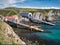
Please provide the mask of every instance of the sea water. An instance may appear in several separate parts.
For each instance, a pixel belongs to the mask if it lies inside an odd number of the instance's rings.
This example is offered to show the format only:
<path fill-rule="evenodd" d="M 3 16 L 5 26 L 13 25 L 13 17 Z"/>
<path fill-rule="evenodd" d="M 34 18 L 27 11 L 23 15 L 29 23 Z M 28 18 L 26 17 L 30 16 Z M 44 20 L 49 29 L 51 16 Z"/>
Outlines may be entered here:
<path fill-rule="evenodd" d="M 24 33 L 25 32 L 21 32 L 23 33 L 23 38 L 24 37 L 30 40 L 35 40 L 40 41 L 43 40 L 44 44 L 47 45 L 60 45 L 60 22 L 56 22 L 54 26 L 43 24 L 38 25 L 41 26 L 39 27 L 45 31 L 43 32 L 38 32 L 34 31 L 29 33 L 29 32 Z M 37 42 L 39 43 L 41 42 Z M 22 30 L 22 29 L 21 28 L 21 30 Z M 46 41 L 45 42 L 45 40 L 46 40 Z M 49 42 L 48 43 L 48 41 L 49 41 Z M 42 44 L 43 44 L 43 43 L 42 42 Z"/>
<path fill-rule="evenodd" d="M 37 32 L 35 33 L 37 36 L 39 38 L 50 41 L 53 41 L 58 44 L 55 45 L 60 45 L 60 22 L 56 22 L 55 25 L 55 26 L 46 25 L 42 25 L 41 27 L 44 31 L 45 29 L 45 32 Z"/>

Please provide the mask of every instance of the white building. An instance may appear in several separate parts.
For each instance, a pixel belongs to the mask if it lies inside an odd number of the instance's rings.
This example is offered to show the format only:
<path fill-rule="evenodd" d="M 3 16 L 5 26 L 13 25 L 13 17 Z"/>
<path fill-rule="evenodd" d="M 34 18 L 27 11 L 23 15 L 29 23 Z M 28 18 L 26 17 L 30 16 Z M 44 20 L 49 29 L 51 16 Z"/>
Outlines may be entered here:
<path fill-rule="evenodd" d="M 14 22 L 15 23 L 19 23 L 18 16 L 16 15 L 12 15 L 14 16 L 7 16 L 3 19 L 6 21 Z"/>

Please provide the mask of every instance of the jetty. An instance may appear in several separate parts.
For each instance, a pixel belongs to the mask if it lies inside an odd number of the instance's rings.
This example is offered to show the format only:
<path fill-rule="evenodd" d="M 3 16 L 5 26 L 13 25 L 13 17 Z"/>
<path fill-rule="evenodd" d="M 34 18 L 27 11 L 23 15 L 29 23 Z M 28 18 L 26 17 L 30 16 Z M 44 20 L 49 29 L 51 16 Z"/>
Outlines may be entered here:
<path fill-rule="evenodd" d="M 34 30 L 37 31 L 43 32 L 44 30 L 41 29 L 36 26 L 27 25 L 22 23 L 19 23 L 18 25 L 26 27 Z"/>
<path fill-rule="evenodd" d="M 21 27 L 24 29 L 29 29 L 35 31 L 43 32 L 45 31 L 40 28 L 41 27 L 30 25 L 22 23 L 19 23 L 7 21 L 6 23 L 8 23 L 8 24 L 18 28 L 22 28 Z"/>
<path fill-rule="evenodd" d="M 24 24 L 22 21 L 21 23 L 22 19 L 20 21 L 16 15 L 12 16 L 8 16 L 4 17 L 4 21 L 10 25 L 18 28 L 19 27 L 25 28 L 24 27 L 27 29 L 27 28 L 37 31 L 43 32 L 44 30 L 41 29 L 37 26 L 29 24 Z"/>
<path fill-rule="evenodd" d="M 42 22 L 49 25 L 54 25 L 52 26 L 56 25 L 50 22 L 42 21 L 41 21 Z"/>

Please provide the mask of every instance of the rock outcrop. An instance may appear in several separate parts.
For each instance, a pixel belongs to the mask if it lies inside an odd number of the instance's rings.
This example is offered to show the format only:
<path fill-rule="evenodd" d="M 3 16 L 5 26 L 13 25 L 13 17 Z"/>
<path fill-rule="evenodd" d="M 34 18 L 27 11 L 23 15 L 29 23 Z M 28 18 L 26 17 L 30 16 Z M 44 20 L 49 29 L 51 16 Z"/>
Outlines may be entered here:
<path fill-rule="evenodd" d="M 13 31 L 12 27 L 11 27 L 7 24 L 4 22 L 0 21 L 0 34 L 1 34 L 0 37 L 2 35 L 4 40 L 0 41 L 2 44 L 17 44 L 26 45 L 25 42 L 23 42 L 17 34 Z M 11 43 L 8 43 L 9 41 Z M 6 41 L 7 43 L 5 43 Z M 1 32 L 2 32 L 3 33 L 1 33 Z M 3 37 L 3 35 L 4 35 L 4 36 Z M 1 40 L 1 39 L 0 38 L 0 40 Z M 3 43 L 3 41 L 4 41 L 4 42 Z"/>

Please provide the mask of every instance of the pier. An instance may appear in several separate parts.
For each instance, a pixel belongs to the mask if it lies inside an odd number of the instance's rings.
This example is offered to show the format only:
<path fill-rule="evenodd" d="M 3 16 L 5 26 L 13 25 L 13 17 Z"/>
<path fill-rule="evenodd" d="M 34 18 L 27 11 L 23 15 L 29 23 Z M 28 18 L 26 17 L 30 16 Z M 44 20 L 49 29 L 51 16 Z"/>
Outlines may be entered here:
<path fill-rule="evenodd" d="M 50 22 L 42 21 L 40 21 L 49 25 L 54 25 L 52 26 L 56 25 Z"/>
<path fill-rule="evenodd" d="M 5 20 L 7 23 L 16 27 L 20 27 L 24 28 L 24 26 L 27 30 L 27 28 L 37 31 L 43 32 L 45 30 L 43 30 L 39 27 L 35 25 L 31 25 L 31 22 L 30 24 L 28 23 L 29 24 L 25 23 L 27 21 L 25 19 L 21 19 L 19 20 L 17 15 L 13 15 L 15 16 L 7 16 L 6 15 Z M 48 22 L 41 20 L 43 21 L 38 21 L 49 25 L 55 25 L 55 24 Z M 33 19 L 33 21 L 34 21 L 34 20 Z M 22 23 L 22 21 L 23 21 L 23 22 Z"/>
<path fill-rule="evenodd" d="M 6 23 L 8 23 L 10 25 L 16 26 L 18 28 L 23 27 L 21 28 L 31 29 L 35 31 L 43 32 L 45 30 L 43 30 L 37 26 L 29 25 L 22 23 L 15 23 L 7 21 Z"/>
<path fill-rule="evenodd" d="M 27 25 L 22 23 L 17 24 L 20 25 L 21 25 L 28 28 L 33 29 L 37 31 L 43 32 L 44 30 L 41 29 L 36 26 Z"/>

